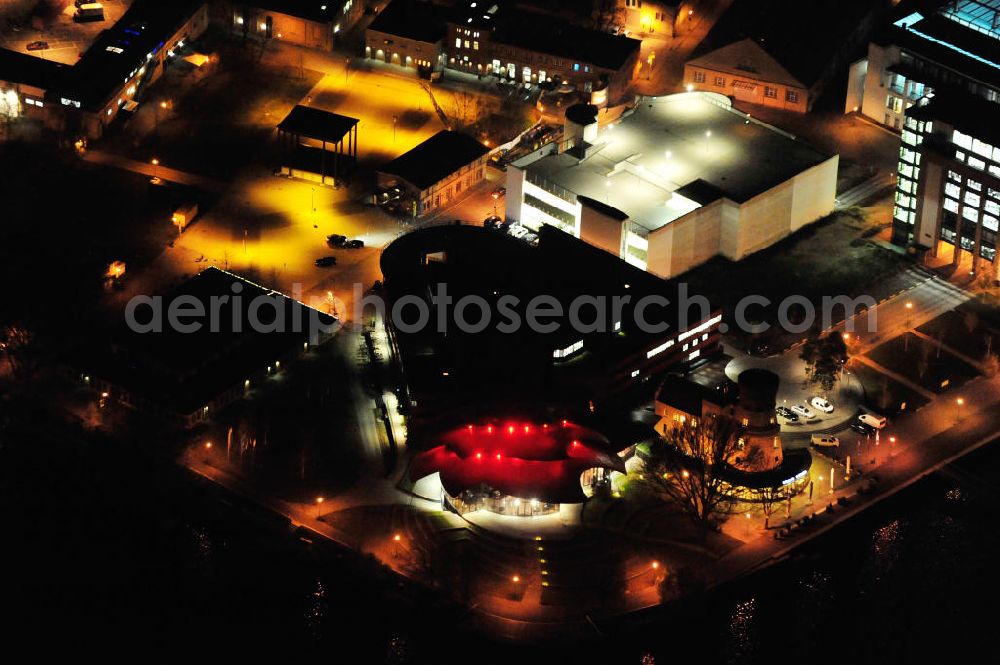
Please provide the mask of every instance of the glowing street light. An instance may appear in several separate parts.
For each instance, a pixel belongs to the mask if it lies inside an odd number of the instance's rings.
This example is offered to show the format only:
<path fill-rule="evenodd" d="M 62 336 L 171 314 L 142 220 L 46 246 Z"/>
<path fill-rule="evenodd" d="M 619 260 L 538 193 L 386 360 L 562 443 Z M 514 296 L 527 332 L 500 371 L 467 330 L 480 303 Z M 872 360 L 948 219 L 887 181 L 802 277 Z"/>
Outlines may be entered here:
<path fill-rule="evenodd" d="M 151 161 L 153 168 L 153 182 L 159 182 L 158 171 L 158 167 L 160 163 L 159 159 L 154 157 Z"/>
<path fill-rule="evenodd" d="M 315 500 L 317 507 L 317 519 L 320 519 L 321 513 L 321 507 L 325 500 L 324 496 L 318 496 Z"/>
<path fill-rule="evenodd" d="M 958 397 L 956 400 L 956 407 L 957 405 L 956 414 L 956 423 L 961 421 L 962 414 L 962 408 L 965 403 L 964 397 Z"/>

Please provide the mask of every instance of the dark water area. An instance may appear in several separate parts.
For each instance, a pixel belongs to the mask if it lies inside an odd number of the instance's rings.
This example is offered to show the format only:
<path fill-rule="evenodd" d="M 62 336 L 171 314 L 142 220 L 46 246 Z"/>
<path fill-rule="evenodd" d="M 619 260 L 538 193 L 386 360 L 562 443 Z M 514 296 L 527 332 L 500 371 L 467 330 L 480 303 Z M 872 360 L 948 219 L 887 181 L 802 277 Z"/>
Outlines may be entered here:
<path fill-rule="evenodd" d="M 322 662 L 381 663 L 761 663 L 797 659 L 825 663 L 1000 662 L 995 634 L 1000 452 L 994 444 L 916 485 L 810 545 L 792 559 L 695 602 L 661 614 L 602 626 L 606 634 L 565 644 L 527 647 L 501 644 L 454 628 L 463 611 L 439 604 L 379 572 L 375 563 L 302 541 L 216 489 L 154 459 L 127 460 L 116 453 L 93 467 L 80 459 L 34 464 L 5 450 L 0 474 L 5 556 L 3 583 L 5 652 L 22 642 L 38 655 L 67 648 L 77 654 L 128 654 L 142 661 L 171 656 L 200 661 L 214 656 L 267 655 L 288 659 L 305 654 Z"/>

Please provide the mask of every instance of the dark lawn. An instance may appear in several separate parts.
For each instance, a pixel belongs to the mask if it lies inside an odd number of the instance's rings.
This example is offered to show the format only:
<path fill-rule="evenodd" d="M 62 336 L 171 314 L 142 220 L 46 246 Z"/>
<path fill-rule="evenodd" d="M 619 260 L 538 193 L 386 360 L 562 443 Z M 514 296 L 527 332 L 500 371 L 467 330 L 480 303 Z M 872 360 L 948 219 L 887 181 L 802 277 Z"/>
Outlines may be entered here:
<path fill-rule="evenodd" d="M 996 353 L 1000 352 L 1000 331 L 990 328 L 973 306 L 960 311 L 956 310 L 950 311 L 919 327 L 919 331 L 936 339 L 975 360 L 982 362 L 988 352 Z"/>
<path fill-rule="evenodd" d="M 0 222 L 0 247 L 4 248 L 0 276 L 7 288 L 0 314 L 5 318 L 26 318 L 40 329 L 68 338 L 78 336 L 98 319 L 97 310 L 105 271 L 112 260 L 125 260 L 129 272 L 154 259 L 175 236 L 177 230 L 170 224 L 170 215 L 178 202 L 193 195 L 181 187 L 151 188 L 147 177 L 116 169 L 85 163 L 69 152 L 42 144 L 0 144 L 0 180 L 5 197 Z"/>
<path fill-rule="evenodd" d="M 236 56 L 226 58 L 223 65 L 205 65 L 198 71 L 185 63 L 171 68 L 146 95 L 136 115 L 120 133 L 101 142 L 102 149 L 143 161 L 156 157 L 165 165 L 221 180 L 228 180 L 263 150 L 277 125 L 321 78 L 321 73 L 306 70 L 266 67 Z M 159 108 L 161 102 L 169 103 L 167 109 Z"/>
<path fill-rule="evenodd" d="M 852 363 L 850 373 L 845 379 L 847 382 L 860 381 L 864 390 L 866 406 L 889 417 L 893 417 L 905 411 L 911 412 L 927 404 L 928 400 L 918 393 L 866 365 L 859 363 Z"/>
<path fill-rule="evenodd" d="M 860 233 L 835 214 L 766 249 L 751 255 L 738 262 L 717 258 L 683 275 L 680 279 L 689 282 L 691 292 L 703 294 L 716 306 L 722 307 L 727 318 L 730 322 L 736 305 L 746 295 L 761 295 L 769 299 L 771 305 L 766 308 L 754 306 L 747 311 L 748 319 L 765 321 L 773 327 L 760 337 L 775 349 L 784 348 L 802 336 L 786 333 L 776 327 L 778 306 L 788 296 L 800 294 L 816 305 L 817 314 L 824 297 L 870 295 L 877 301 L 896 292 L 906 285 L 903 273 L 907 265 L 905 258 L 865 242 L 856 242 Z M 789 314 L 793 321 L 801 320 L 802 312 L 792 308 Z M 837 308 L 832 317 L 834 323 L 843 318 L 843 308 Z M 748 334 L 731 329 L 739 337 L 748 338 Z"/>
<path fill-rule="evenodd" d="M 977 370 L 932 342 L 908 333 L 882 344 L 866 354 L 873 361 L 905 377 L 932 392 L 941 393 L 960 386 L 979 375 Z"/>
<path fill-rule="evenodd" d="M 363 460 L 360 426 L 355 412 L 351 381 L 345 380 L 351 370 L 338 342 L 333 341 L 297 361 L 284 372 L 269 379 L 246 399 L 235 402 L 219 415 L 210 437 L 220 443 L 220 452 L 229 443 L 229 469 L 253 484 L 257 491 L 297 501 L 312 499 L 317 493 L 335 491 L 352 483 L 357 479 Z M 226 464 L 221 457 L 215 463 Z"/>

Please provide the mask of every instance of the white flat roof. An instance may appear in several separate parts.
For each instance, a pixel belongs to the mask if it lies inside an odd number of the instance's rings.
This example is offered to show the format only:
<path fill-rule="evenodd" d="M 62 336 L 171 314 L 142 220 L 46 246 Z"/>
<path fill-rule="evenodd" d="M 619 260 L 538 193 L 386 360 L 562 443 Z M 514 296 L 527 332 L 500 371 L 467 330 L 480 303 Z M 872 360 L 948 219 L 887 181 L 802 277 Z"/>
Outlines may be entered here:
<path fill-rule="evenodd" d="M 541 178 L 575 194 L 589 197 L 618 209 L 647 230 L 655 230 L 722 195 L 741 204 L 831 157 L 769 126 L 747 119 L 746 114 L 731 109 L 727 98 L 709 93 L 694 92 L 655 98 L 641 98 L 635 110 L 615 124 L 601 128 L 588 157 L 582 160 L 568 153 L 514 163 L 530 176 Z M 683 196 L 676 191 L 693 183 Z"/>

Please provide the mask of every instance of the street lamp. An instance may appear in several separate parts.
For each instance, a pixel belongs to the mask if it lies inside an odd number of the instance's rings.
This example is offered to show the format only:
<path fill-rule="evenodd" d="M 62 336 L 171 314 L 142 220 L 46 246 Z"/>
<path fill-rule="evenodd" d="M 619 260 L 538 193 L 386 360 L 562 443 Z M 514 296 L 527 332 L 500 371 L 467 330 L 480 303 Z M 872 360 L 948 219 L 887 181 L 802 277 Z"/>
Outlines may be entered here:
<path fill-rule="evenodd" d="M 393 115 L 393 142 L 397 141 L 396 140 L 396 128 L 398 119 L 398 115 Z"/>
<path fill-rule="evenodd" d="M 908 350 L 909 331 L 911 327 L 911 314 L 913 307 L 913 303 L 909 301 L 905 303 L 906 315 L 906 333 L 904 333 L 904 351 Z"/>
<path fill-rule="evenodd" d="M 956 400 L 957 409 L 956 410 L 956 423 L 961 421 L 961 414 L 962 408 L 965 402 L 963 397 L 958 397 Z"/>
<path fill-rule="evenodd" d="M 154 182 L 159 182 L 158 171 L 158 167 L 160 163 L 157 158 L 153 158 L 151 161 L 153 168 L 153 173 L 154 171 L 153 178 Z"/>
<path fill-rule="evenodd" d="M 159 119 L 160 109 L 165 110 L 169 108 L 169 102 L 165 100 L 154 106 L 154 129 L 155 133 L 159 134 Z"/>
<path fill-rule="evenodd" d="M 317 506 L 317 519 L 320 519 L 321 515 L 321 507 L 324 501 L 325 500 L 323 496 L 318 496 L 315 501 Z"/>

